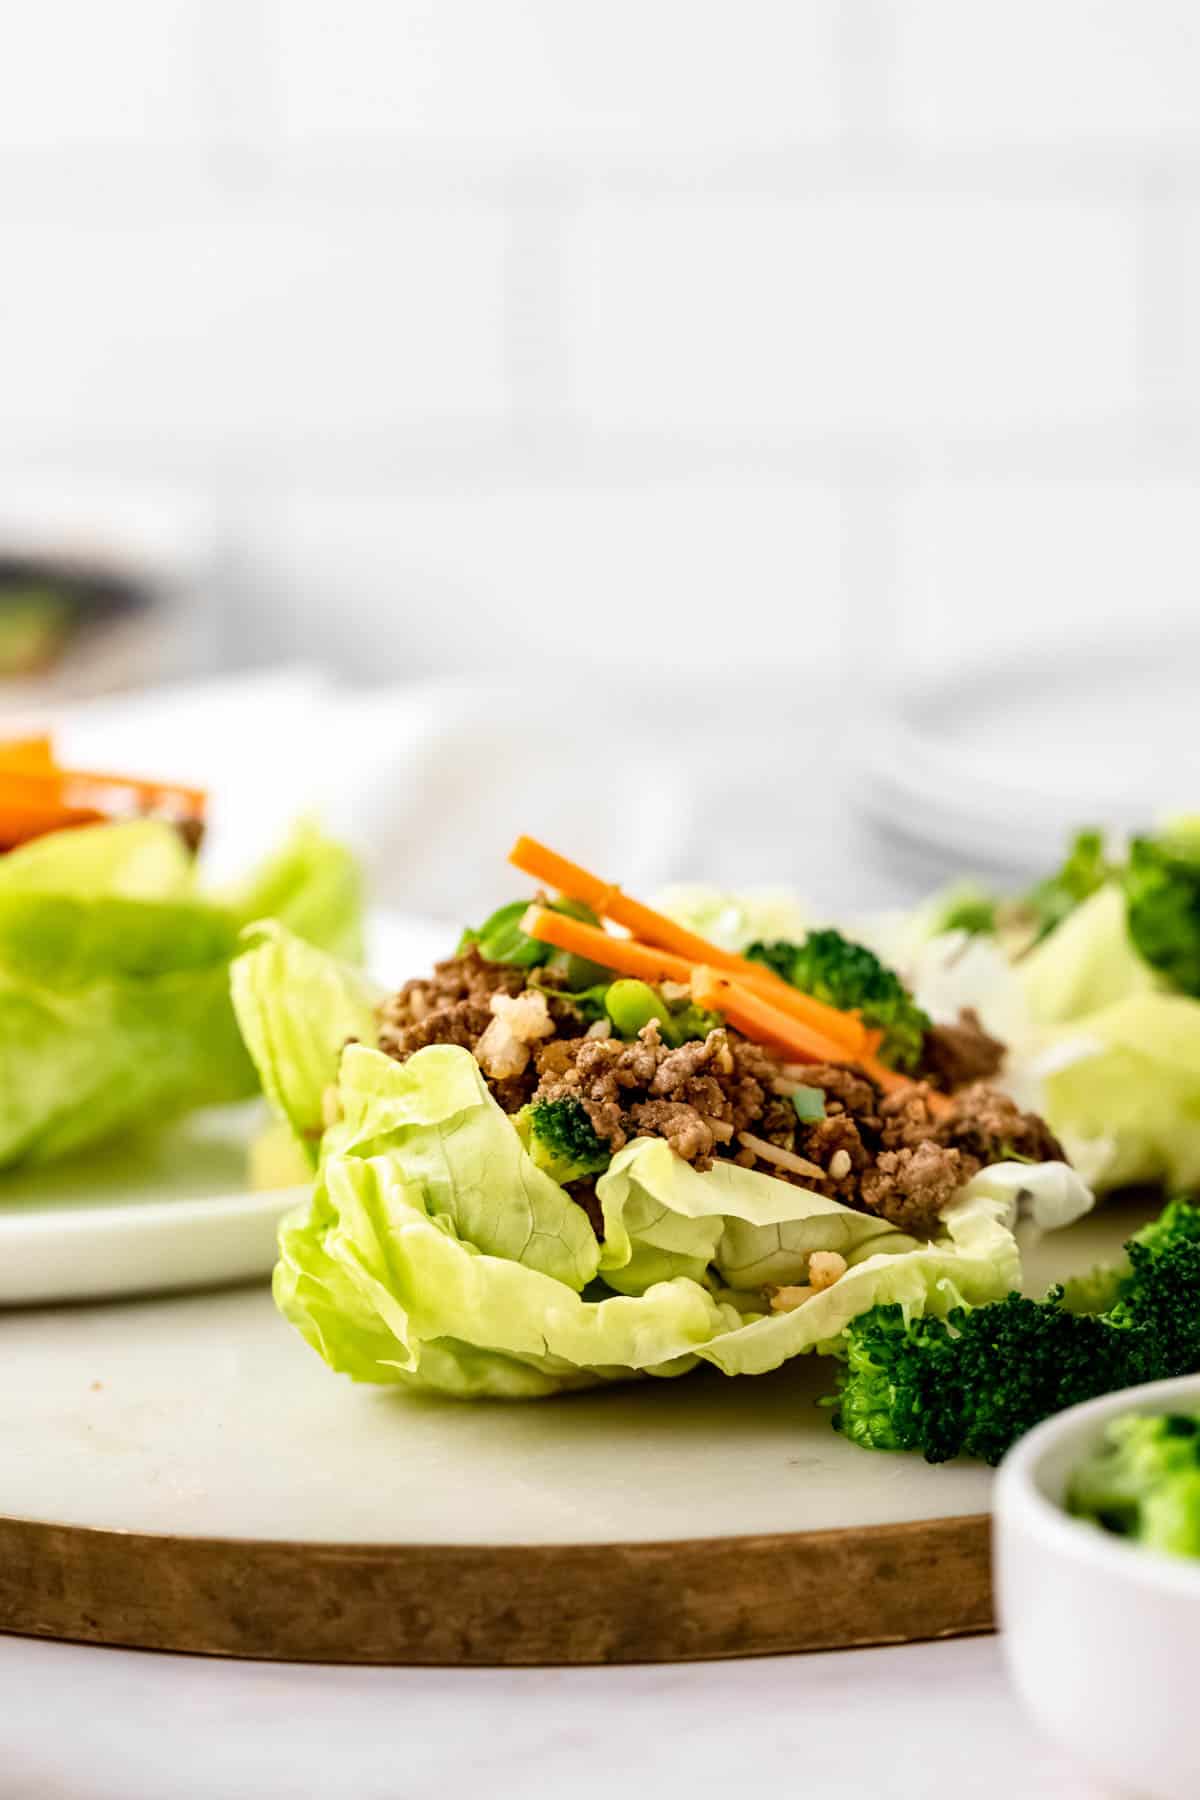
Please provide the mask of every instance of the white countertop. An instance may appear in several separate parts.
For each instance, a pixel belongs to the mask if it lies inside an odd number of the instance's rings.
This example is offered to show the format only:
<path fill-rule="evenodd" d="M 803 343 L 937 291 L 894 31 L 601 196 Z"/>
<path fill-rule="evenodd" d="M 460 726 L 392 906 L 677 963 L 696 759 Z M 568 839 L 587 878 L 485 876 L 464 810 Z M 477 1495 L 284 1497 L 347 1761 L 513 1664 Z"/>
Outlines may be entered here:
<path fill-rule="evenodd" d="M 1116 1790 L 1092 1782 L 1033 1734 L 1007 1684 L 996 1638 L 741 1662 L 630 1668 L 509 1671 L 351 1669 L 222 1662 L 0 1637 L 0 1794 L 10 1800 L 285 1800 L 452 1800 L 485 1792 L 489 1800 L 529 1800 L 546 1793 L 587 1800 L 645 1793 L 651 1781 L 664 1797 L 760 1792 L 903 1800 L 935 1795 L 967 1800 L 1116 1800 Z"/>

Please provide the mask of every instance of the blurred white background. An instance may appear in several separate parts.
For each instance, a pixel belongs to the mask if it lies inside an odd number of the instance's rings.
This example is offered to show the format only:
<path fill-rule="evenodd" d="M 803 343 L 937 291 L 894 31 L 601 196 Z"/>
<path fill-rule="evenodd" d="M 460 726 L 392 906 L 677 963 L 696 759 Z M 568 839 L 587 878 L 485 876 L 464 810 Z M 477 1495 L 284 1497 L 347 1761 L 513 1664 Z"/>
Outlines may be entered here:
<path fill-rule="evenodd" d="M 1140 618 L 1192 606 L 1200 564 L 1200 352 L 1200 16 L 1192 0 L 693 0 L 343 0 L 44 0 L 9 17 L 0 64 L 0 485 L 42 476 L 177 486 L 210 502 L 221 533 L 224 648 L 240 659 L 308 649 L 359 675 L 519 665 L 530 656 L 626 663 L 631 649 L 674 670 L 833 665 L 851 636 L 890 625 L 902 661 L 925 667 L 965 632 L 1016 644 L 1049 613 L 1068 621 L 1134 609 Z"/>
<path fill-rule="evenodd" d="M 202 594 L 203 653 L 228 666 L 303 658 L 372 681 L 554 666 L 562 684 L 594 673 L 715 685 L 766 676 L 799 713 L 871 674 L 888 688 L 1012 657 L 1044 665 L 1094 635 L 1166 643 L 1192 621 L 1200 569 L 1200 9 L 1185 0 L 609 0 L 107 0 L 46 0 L 9 17 L 0 68 L 0 496 L 33 486 L 162 495 L 202 511 L 216 551 Z"/>

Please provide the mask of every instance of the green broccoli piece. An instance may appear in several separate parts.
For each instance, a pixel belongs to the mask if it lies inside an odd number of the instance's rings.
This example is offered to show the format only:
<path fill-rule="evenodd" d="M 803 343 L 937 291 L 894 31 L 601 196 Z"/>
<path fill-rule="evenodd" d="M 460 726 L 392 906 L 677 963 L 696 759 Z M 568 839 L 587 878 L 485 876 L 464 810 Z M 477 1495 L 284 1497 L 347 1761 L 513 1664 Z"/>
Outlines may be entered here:
<path fill-rule="evenodd" d="M 1127 1262 L 1104 1281 L 1099 1272 L 1090 1279 L 1091 1292 L 1112 1297 L 1103 1313 L 1071 1311 L 1058 1287 L 1039 1302 L 1015 1294 L 979 1308 L 956 1307 L 946 1318 L 908 1318 L 900 1305 L 879 1306 L 850 1323 L 840 1353 L 845 1358 L 835 1399 L 835 1425 L 865 1449 L 920 1450 L 931 1463 L 966 1454 L 996 1463 L 1014 1441 L 1043 1418 L 1083 1400 L 1140 1383 L 1200 1371 L 1200 1207 L 1178 1200 L 1126 1246 Z"/>
<path fill-rule="evenodd" d="M 611 1149 L 597 1134 L 582 1102 L 570 1095 L 557 1099 L 536 1100 L 518 1115 L 516 1121 L 534 1163 L 562 1185 L 604 1171 L 611 1159 Z"/>
<path fill-rule="evenodd" d="M 911 1073 L 918 1067 L 931 1021 L 917 1005 L 896 974 L 866 947 L 852 942 L 835 929 L 811 931 L 801 945 L 784 940 L 752 943 L 744 954 L 765 965 L 801 991 L 842 1010 L 857 1010 L 867 1025 L 883 1030 L 880 1058 L 895 1069 Z"/>
<path fill-rule="evenodd" d="M 1053 931 L 1079 905 L 1097 891 L 1115 871 L 1107 859 L 1103 834 L 1095 829 L 1086 829 L 1077 833 L 1060 868 L 1034 885 L 1017 904 L 1018 910 L 1029 918 L 1034 928 L 1033 943 L 1039 942 Z"/>
<path fill-rule="evenodd" d="M 1145 1415 L 1130 1412 L 1108 1423 L 1099 1446 L 1072 1471 L 1066 1494 L 1066 1510 L 1109 1531 L 1169 1553 L 1200 1557 L 1200 1415 L 1184 1413 Z"/>
<path fill-rule="evenodd" d="M 1123 877 L 1129 935 L 1141 956 L 1183 993 L 1200 997 L 1200 851 L 1194 838 L 1183 833 L 1167 834 L 1159 838 L 1137 838 L 1131 843 L 1129 861 Z"/>

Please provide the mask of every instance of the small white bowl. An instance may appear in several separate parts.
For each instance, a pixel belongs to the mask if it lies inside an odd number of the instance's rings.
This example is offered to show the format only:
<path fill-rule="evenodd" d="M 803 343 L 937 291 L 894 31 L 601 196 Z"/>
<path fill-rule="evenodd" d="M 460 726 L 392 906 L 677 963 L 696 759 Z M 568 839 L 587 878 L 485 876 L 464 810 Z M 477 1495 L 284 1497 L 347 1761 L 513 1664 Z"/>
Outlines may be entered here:
<path fill-rule="evenodd" d="M 1162 1800 L 1195 1800 L 1200 1793 L 1200 1561 L 1150 1551 L 1067 1514 L 1062 1501 L 1072 1468 L 1097 1445 L 1107 1422 L 1118 1414 L 1200 1409 L 1200 1377 L 1185 1377 L 1105 1396 L 1046 1421 L 1018 1443 L 1001 1466 L 995 1493 L 995 1583 L 998 1613 L 1010 1672 L 1027 1707 L 1047 1732 L 1109 1784 Z"/>

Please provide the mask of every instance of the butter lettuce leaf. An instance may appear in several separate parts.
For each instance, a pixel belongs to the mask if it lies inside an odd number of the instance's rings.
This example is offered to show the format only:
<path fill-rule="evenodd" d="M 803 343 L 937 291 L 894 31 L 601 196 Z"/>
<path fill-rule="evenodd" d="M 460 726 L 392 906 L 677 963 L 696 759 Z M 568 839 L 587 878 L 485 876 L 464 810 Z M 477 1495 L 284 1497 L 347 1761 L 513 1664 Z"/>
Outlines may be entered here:
<path fill-rule="evenodd" d="M 46 893 L 90 899 L 106 897 L 148 901 L 177 901 L 188 897 L 194 889 L 194 860 L 176 829 L 162 820 L 138 820 L 58 831 L 33 840 L 0 857 L 0 893 Z"/>
<path fill-rule="evenodd" d="M 0 1166 L 52 1160 L 137 1125 L 158 1124 L 190 1106 L 240 1100 L 258 1087 L 228 999 L 228 969 L 237 941 L 237 927 L 223 912 L 199 904 L 0 892 Z"/>
<path fill-rule="evenodd" d="M 272 854 L 242 883 L 217 896 L 243 926 L 270 919 L 283 925 L 301 938 L 349 962 L 361 962 L 363 954 L 363 881 L 360 866 L 350 849 L 327 837 L 313 821 L 302 821 L 295 826 L 279 850 Z"/>
<path fill-rule="evenodd" d="M 1022 984 L 1034 1020 L 1039 1024 L 1050 1025 L 1079 1020 L 1134 995 L 1152 993 L 1162 986 L 1152 970 L 1137 952 L 1129 936 L 1124 895 L 1118 886 L 1109 884 L 1078 906 L 1057 928 L 1021 960 L 1018 966 Z"/>
<path fill-rule="evenodd" d="M 189 1108 L 244 1099 L 257 1091 L 258 1077 L 239 1030 L 230 997 L 230 969 L 244 921 L 237 910 L 197 893 L 191 862 L 173 828 L 160 822 L 89 826 L 47 837 L 0 859 L 0 1167 L 55 1159 L 131 1130 L 158 1127 Z M 258 904 L 271 888 L 293 917 L 339 943 L 353 938 L 358 926 L 358 902 L 343 872 L 347 852 L 306 830 L 287 853 L 289 881 L 247 885 L 243 895 Z"/>
<path fill-rule="evenodd" d="M 656 1281 L 679 1275 L 703 1281 L 711 1266 L 726 1287 L 749 1290 L 807 1280 L 808 1256 L 815 1250 L 836 1250 L 850 1260 L 885 1235 L 897 1240 L 898 1250 L 914 1245 L 885 1221 L 759 1172 L 721 1161 L 702 1173 L 676 1155 L 663 1139 L 636 1139 L 619 1152 L 597 1185 L 605 1226 L 601 1270 L 608 1284 L 626 1293 L 641 1293 Z"/>
<path fill-rule="evenodd" d="M 326 1095 L 335 1084 L 343 1048 L 351 1039 L 373 1046 L 377 1035 L 376 1007 L 380 992 L 359 970 L 308 943 L 275 921 L 250 926 L 243 934 L 244 947 L 231 966 L 230 983 L 233 1005 L 243 1038 L 258 1071 L 264 1093 L 281 1121 L 289 1127 L 315 1168 L 318 1144 L 324 1130 Z"/>
<path fill-rule="evenodd" d="M 315 1195 L 283 1222 L 273 1291 L 282 1312 L 331 1366 L 357 1379 L 429 1388 L 461 1396 L 529 1397 L 634 1376 L 674 1377 L 706 1361 L 731 1374 L 764 1372 L 801 1351 L 828 1349 L 851 1317 L 879 1302 L 897 1300 L 915 1313 L 996 1299 L 1019 1283 L 1019 1255 L 1013 1229 L 1019 1196 L 1037 1184 L 1041 1171 L 1017 1164 L 990 1187 L 982 1176 L 954 1200 L 937 1240 L 920 1244 L 881 1222 L 759 1173 L 725 1165 L 701 1174 L 680 1161 L 661 1140 L 638 1140 L 623 1148 L 597 1186 L 606 1226 L 599 1244 L 582 1209 L 528 1158 L 517 1129 L 492 1098 L 470 1053 L 456 1046 L 429 1046 L 401 1065 L 360 1043 L 343 1052 L 338 1085 L 341 1119 L 325 1133 Z M 770 1313 L 761 1290 L 763 1277 L 800 1275 L 818 1248 L 839 1248 L 851 1266 L 838 1282 L 788 1313 Z"/>
<path fill-rule="evenodd" d="M 1159 1183 L 1182 1192 L 1200 1188 L 1200 1004 L 1186 997 L 1160 992 L 1138 992 L 1060 1028 L 1044 1064 L 1043 1080 L 1048 1118 L 1056 1131 L 1070 1142 L 1101 1147 L 1094 1174 L 1096 1184 L 1105 1188 L 1135 1183 Z"/>

